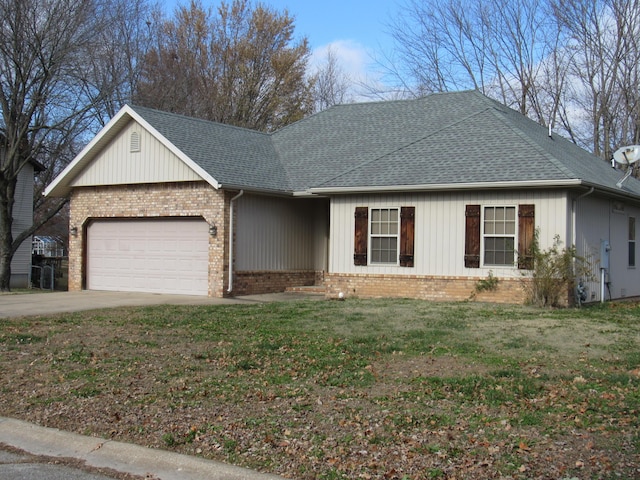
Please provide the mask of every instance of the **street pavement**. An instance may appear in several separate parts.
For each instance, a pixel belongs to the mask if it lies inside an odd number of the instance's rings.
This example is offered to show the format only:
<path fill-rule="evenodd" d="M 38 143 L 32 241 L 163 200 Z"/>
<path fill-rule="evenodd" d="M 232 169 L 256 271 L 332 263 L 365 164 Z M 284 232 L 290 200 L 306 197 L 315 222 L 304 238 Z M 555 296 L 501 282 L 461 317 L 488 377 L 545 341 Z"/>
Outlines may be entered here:
<path fill-rule="evenodd" d="M 113 480 L 113 477 L 109 477 L 99 474 L 93 474 L 81 469 L 65 466 L 58 463 L 53 459 L 38 457 L 24 453 L 19 453 L 2 450 L 2 445 L 0 445 L 0 478 L 8 480 L 29 480 L 36 479 L 59 480 Z"/>
<path fill-rule="evenodd" d="M 39 426 L 15 419 L 0 417 L 0 480 L 111 480 L 127 474 L 150 480 L 274 480 L 280 477 L 195 457 L 94 437 L 90 437 Z M 78 292 L 59 292 L 24 294 L 0 294 L 0 319 L 95 309 L 164 304 L 191 305 L 218 305 L 260 303 L 324 297 L 302 293 L 288 293 L 250 296 L 222 299 L 194 296 L 115 292 L 82 291 Z"/>

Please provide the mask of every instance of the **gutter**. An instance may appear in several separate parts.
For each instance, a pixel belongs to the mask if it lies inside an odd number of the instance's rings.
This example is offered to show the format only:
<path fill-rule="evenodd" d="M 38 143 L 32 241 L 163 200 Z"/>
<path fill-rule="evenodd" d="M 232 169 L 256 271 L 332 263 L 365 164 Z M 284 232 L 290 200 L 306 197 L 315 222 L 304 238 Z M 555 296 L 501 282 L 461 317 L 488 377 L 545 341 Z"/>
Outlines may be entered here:
<path fill-rule="evenodd" d="M 411 185 L 369 186 L 345 187 L 324 187 L 310 188 L 308 193 L 317 194 L 344 194 L 361 193 L 400 192 L 456 190 L 485 189 L 521 188 L 560 187 L 564 187 L 582 185 L 582 181 L 578 179 L 570 179 L 568 180 L 558 180 L 550 181 L 546 180 L 530 181 L 481 182 L 471 183 L 457 183 L 435 184 Z"/>
<path fill-rule="evenodd" d="M 229 235 L 229 255 L 228 286 L 227 293 L 231 293 L 233 289 L 233 262 L 234 258 L 233 256 L 234 234 L 234 202 L 238 199 L 244 194 L 244 190 L 240 190 L 240 192 L 230 200 L 230 212 Z"/>

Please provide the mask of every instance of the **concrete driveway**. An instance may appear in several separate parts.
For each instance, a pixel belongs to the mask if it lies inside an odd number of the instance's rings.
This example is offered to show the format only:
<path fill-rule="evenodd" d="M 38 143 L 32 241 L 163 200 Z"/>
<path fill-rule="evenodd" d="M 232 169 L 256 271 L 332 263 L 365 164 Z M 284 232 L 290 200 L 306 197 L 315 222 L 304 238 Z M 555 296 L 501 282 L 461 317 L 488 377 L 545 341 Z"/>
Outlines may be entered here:
<path fill-rule="evenodd" d="M 61 292 L 6 294 L 0 294 L 0 318 L 6 318 L 88 310 L 126 306 L 137 306 L 166 304 L 175 305 L 223 305 L 257 303 L 298 300 L 312 298 L 321 299 L 325 296 L 305 293 L 282 293 L 245 296 L 221 299 L 202 296 L 176 295 L 126 292 L 86 291 L 76 292 Z"/>

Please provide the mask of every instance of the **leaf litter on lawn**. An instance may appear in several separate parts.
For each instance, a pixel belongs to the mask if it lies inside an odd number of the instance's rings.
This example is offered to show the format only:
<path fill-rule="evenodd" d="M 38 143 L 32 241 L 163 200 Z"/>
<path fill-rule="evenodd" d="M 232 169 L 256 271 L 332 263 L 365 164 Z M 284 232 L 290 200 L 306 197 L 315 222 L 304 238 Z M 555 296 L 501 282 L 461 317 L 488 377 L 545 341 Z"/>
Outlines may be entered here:
<path fill-rule="evenodd" d="M 308 302 L 226 307 L 165 306 L 108 310 L 3 321 L 0 330 L 0 369 L 3 379 L 0 413 L 48 426 L 216 459 L 294 478 L 633 478 L 640 475 L 638 420 L 640 379 L 632 372 L 639 367 L 638 304 L 558 311 L 471 303 L 455 304 L 400 300 L 351 300 L 343 302 Z"/>

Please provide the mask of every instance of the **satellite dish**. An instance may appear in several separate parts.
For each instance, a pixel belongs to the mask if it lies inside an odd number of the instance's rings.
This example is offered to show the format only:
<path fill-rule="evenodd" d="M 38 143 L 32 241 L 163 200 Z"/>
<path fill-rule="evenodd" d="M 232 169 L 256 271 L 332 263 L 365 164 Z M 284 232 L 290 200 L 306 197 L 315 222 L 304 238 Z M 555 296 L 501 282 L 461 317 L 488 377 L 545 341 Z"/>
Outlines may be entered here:
<path fill-rule="evenodd" d="M 614 161 L 619 164 L 624 165 L 631 165 L 637 162 L 640 158 L 640 145 L 633 145 L 629 146 L 625 146 L 620 148 L 614 152 L 613 157 Z"/>
<path fill-rule="evenodd" d="M 633 165 L 640 160 L 640 145 L 632 145 L 630 146 L 625 146 L 620 148 L 614 152 L 612 164 L 615 168 L 614 162 L 616 164 L 628 166 L 626 173 L 616 184 L 617 188 L 622 188 L 623 183 L 631 176 L 633 169 Z"/>

